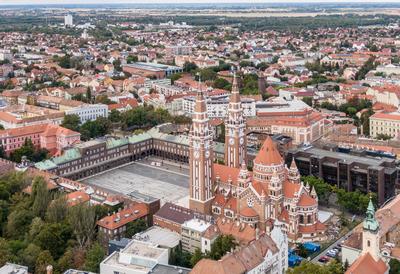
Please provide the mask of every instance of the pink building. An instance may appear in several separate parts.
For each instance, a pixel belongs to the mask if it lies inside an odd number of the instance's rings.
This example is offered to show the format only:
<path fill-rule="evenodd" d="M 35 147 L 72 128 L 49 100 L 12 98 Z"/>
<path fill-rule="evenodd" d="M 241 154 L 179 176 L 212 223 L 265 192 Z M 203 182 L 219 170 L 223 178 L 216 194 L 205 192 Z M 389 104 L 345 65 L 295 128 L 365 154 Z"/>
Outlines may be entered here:
<path fill-rule="evenodd" d="M 24 143 L 26 139 L 30 139 L 35 146 L 49 150 L 52 155 L 56 155 L 61 153 L 63 149 L 72 145 L 80 142 L 80 133 L 68 129 L 54 124 L 41 124 L 3 130 L 0 130 L 0 144 L 4 149 L 7 154 L 8 154 L 21 147 Z"/>

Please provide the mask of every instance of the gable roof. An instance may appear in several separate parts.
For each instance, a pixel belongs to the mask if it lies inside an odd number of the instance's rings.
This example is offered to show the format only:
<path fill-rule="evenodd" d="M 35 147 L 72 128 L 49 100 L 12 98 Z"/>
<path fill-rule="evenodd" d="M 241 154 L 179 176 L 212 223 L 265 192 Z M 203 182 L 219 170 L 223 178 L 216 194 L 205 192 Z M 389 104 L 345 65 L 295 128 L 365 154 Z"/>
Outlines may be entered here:
<path fill-rule="evenodd" d="M 367 252 L 356 260 L 349 268 L 345 273 L 346 274 L 366 274 L 364 273 L 373 274 L 385 274 L 388 269 L 388 267 L 382 259 L 380 259 L 377 261 L 373 258 L 369 252 Z"/>

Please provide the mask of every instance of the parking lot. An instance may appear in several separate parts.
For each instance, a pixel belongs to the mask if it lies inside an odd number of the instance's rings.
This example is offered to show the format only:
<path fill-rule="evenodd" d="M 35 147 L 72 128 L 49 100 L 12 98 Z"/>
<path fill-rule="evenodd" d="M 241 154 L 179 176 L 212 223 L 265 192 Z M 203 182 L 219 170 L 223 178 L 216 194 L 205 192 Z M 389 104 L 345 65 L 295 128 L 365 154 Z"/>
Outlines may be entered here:
<path fill-rule="evenodd" d="M 185 171 L 179 172 L 179 168 L 171 166 L 167 163 L 163 163 L 160 167 L 152 166 L 148 160 L 143 162 L 135 162 L 126 166 L 120 167 L 83 180 L 84 183 L 95 186 L 101 187 L 115 193 L 128 194 L 135 191 L 161 199 L 161 203 L 172 202 L 182 205 L 186 205 L 188 198 L 189 178 Z"/>

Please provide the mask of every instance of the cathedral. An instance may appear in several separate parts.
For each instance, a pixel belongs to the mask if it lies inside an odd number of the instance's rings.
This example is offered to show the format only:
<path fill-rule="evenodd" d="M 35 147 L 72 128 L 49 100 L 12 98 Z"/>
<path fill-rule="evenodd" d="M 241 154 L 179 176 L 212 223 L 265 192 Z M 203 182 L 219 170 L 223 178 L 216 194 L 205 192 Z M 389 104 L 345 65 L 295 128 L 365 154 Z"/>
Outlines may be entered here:
<path fill-rule="evenodd" d="M 224 164 L 214 163 L 213 150 L 213 137 L 207 113 L 206 99 L 201 90 L 197 92 L 192 126 L 190 132 L 190 190 L 189 208 L 197 212 L 213 216 L 217 221 L 220 219 L 229 220 L 269 233 L 275 225 L 281 226 L 291 242 L 326 241 L 326 227 L 318 219 L 318 199 L 315 189 L 301 182 L 299 172 L 294 161 L 287 167 L 275 144 L 269 136 L 265 141 L 253 162 L 253 170 L 249 171 L 246 164 L 247 143 L 246 138 L 246 122 L 243 114 L 237 81 L 234 77 L 225 124 L 225 159 Z"/>

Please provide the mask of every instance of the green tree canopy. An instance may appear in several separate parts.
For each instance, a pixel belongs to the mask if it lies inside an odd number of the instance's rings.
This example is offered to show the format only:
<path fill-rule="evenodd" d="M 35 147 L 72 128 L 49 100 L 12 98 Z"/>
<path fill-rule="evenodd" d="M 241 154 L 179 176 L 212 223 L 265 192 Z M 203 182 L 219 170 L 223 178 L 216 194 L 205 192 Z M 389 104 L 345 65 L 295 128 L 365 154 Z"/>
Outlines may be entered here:
<path fill-rule="evenodd" d="M 99 273 L 99 269 L 101 261 L 104 259 L 105 255 L 106 254 L 104 249 L 100 244 L 96 243 L 88 250 L 84 266 L 84 270 L 92 272 Z"/>
<path fill-rule="evenodd" d="M 126 226 L 125 237 L 130 238 L 136 234 L 143 231 L 147 229 L 147 222 L 143 219 L 138 219 L 134 221 L 127 224 Z"/>
<path fill-rule="evenodd" d="M 80 118 L 78 115 L 74 114 L 70 115 L 65 115 L 62 123 L 61 126 L 77 132 L 79 132 L 79 128 L 81 121 L 80 123 Z"/>

